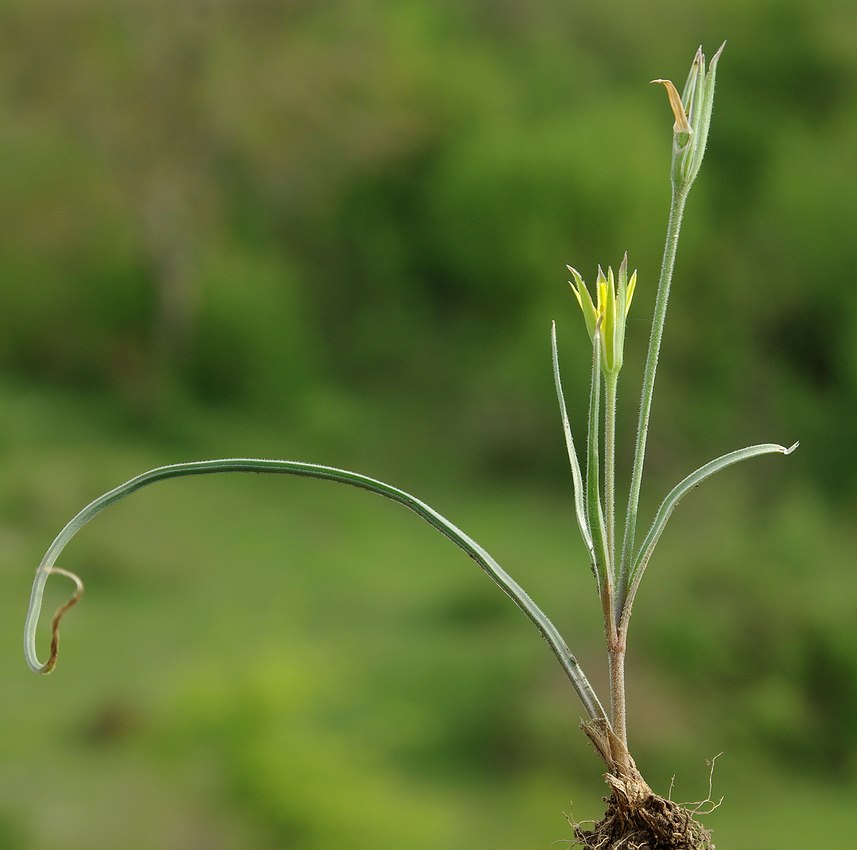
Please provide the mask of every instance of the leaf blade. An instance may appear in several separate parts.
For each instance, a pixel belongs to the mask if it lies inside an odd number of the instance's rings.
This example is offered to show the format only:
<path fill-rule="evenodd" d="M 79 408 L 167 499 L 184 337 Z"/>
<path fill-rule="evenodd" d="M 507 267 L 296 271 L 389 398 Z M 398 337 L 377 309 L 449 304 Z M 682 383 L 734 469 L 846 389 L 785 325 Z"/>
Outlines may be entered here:
<path fill-rule="evenodd" d="M 578 456 L 570 424 L 560 373 L 556 329 L 556 325 L 554 321 L 551 331 L 552 363 L 556 393 L 559 406 L 566 446 L 572 475 L 576 518 L 582 538 L 590 558 L 593 571 L 598 582 L 592 537 L 587 518 L 584 497 L 584 484 Z"/>
<path fill-rule="evenodd" d="M 532 622 L 555 654 L 591 719 L 606 719 L 607 715 L 596 694 L 562 636 L 543 611 L 487 551 L 433 508 L 410 494 L 386 483 L 352 471 L 322 465 L 296 461 L 244 458 L 228 458 L 204 461 L 194 461 L 158 467 L 128 480 L 94 500 L 69 521 L 54 540 L 36 570 L 24 629 L 24 653 L 28 665 L 34 672 L 47 673 L 52 668 L 55 656 L 46 664 L 39 662 L 36 647 L 36 635 L 45 584 L 52 573 L 66 573 L 53 565 L 64 548 L 79 531 L 106 508 L 146 486 L 172 478 L 204 474 L 238 472 L 285 474 L 329 480 L 373 492 L 408 508 L 426 521 L 471 557 Z"/>
<path fill-rule="evenodd" d="M 661 504 L 650 528 L 639 549 L 628 577 L 627 584 L 628 592 L 623 606 L 626 616 L 632 604 L 640 579 L 672 513 L 687 493 L 718 472 L 734 464 L 765 454 L 778 453 L 788 455 L 798 447 L 798 442 L 787 448 L 778 444 L 769 443 L 750 446 L 725 454 L 703 465 L 682 480 L 670 491 Z"/>

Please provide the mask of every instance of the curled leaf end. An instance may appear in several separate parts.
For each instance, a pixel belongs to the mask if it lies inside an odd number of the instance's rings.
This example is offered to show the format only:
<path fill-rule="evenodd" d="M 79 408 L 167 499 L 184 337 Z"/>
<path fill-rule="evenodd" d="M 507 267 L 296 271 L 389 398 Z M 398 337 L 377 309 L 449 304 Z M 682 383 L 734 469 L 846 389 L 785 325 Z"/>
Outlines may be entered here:
<path fill-rule="evenodd" d="M 71 580 L 75 586 L 74 592 L 67 601 L 58 607 L 53 617 L 51 627 L 52 635 L 49 658 L 39 671 L 44 675 L 51 673 L 55 667 L 58 659 L 59 641 L 59 625 L 66 612 L 75 605 L 83 595 L 84 587 L 82 580 L 75 574 L 61 568 L 53 567 L 49 572 L 64 576 Z"/>

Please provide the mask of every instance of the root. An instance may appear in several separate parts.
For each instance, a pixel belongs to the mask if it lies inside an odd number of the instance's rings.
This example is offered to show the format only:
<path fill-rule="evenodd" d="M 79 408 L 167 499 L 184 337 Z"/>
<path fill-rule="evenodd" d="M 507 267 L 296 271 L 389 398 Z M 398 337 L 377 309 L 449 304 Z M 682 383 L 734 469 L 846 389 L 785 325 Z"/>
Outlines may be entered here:
<path fill-rule="evenodd" d="M 589 829 L 584 828 L 583 823 L 574 825 L 574 840 L 571 845 L 589 850 L 715 850 L 710 832 L 695 819 L 694 812 L 676 803 L 653 794 L 635 805 L 629 805 L 627 798 L 615 792 L 607 800 L 608 806 L 604 817 Z"/>
<path fill-rule="evenodd" d="M 689 803 L 683 803 L 682 806 L 695 815 L 700 814 L 706 815 L 711 813 L 721 806 L 724 798 L 721 796 L 718 800 L 714 800 L 712 796 L 713 788 L 713 778 L 716 760 L 723 754 L 719 753 L 711 759 L 706 761 L 710 767 L 708 788 L 708 792 L 706 798 L 702 800 Z"/>
<path fill-rule="evenodd" d="M 714 850 L 711 833 L 696 820 L 697 814 L 708 814 L 719 806 L 722 801 L 714 801 L 712 797 L 713 774 L 716 757 L 710 761 L 709 789 L 706 799 L 688 804 L 681 804 L 655 794 L 644 781 L 626 750 L 623 760 L 628 767 L 618 770 L 612 758 L 614 750 L 610 736 L 603 728 L 591 725 L 584 729 L 599 752 L 613 763 L 613 768 L 604 777 L 611 790 L 610 796 L 604 799 L 608 807 L 603 818 L 596 822 L 571 822 L 574 837 L 569 846 L 592 850 Z"/>

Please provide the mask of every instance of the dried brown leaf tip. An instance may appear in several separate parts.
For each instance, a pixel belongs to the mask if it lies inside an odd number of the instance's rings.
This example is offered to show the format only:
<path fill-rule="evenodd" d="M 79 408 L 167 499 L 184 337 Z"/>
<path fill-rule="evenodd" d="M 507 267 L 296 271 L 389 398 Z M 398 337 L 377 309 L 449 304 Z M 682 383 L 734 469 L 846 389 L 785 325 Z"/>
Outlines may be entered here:
<path fill-rule="evenodd" d="M 49 658 L 40 670 L 44 674 L 51 673 L 57 663 L 59 643 L 59 625 L 65 613 L 79 601 L 84 591 L 83 581 L 75 574 L 61 568 L 55 567 L 50 570 L 51 573 L 61 575 L 71 580 L 75 586 L 74 592 L 66 602 L 59 606 L 54 614 L 51 627 L 52 635 Z"/>

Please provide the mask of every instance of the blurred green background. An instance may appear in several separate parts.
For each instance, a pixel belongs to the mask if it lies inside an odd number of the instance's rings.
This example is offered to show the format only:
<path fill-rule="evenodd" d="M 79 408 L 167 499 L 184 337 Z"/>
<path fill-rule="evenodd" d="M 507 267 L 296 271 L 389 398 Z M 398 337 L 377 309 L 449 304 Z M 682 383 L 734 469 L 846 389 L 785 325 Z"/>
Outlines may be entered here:
<path fill-rule="evenodd" d="M 114 508 L 80 536 L 61 561 L 87 581 L 86 601 L 67 619 L 59 671 L 47 681 L 27 673 L 18 647 L 32 570 L 59 527 L 92 497 L 151 465 L 209 456 L 282 456 L 347 466 L 392 481 L 429 501 L 491 550 L 553 615 L 596 683 L 605 683 L 597 602 L 570 508 L 569 480 L 549 369 L 548 322 L 556 318 L 574 427 L 582 434 L 589 344 L 565 279 L 568 261 L 592 279 L 597 263 L 617 265 L 625 249 L 640 272 L 620 390 L 620 467 L 626 472 L 666 217 L 672 115 L 654 77 L 684 81 L 696 44 L 726 45 L 707 157 L 688 207 L 655 401 L 642 515 L 689 469 L 742 444 L 802 440 L 799 453 L 735 468 L 691 496 L 676 515 L 643 586 L 631 632 L 629 702 L 632 748 L 649 783 L 683 801 L 706 797 L 709 759 L 719 752 L 713 795 L 726 801 L 707 821 L 722 848 L 844 846 L 857 827 L 857 597 L 854 551 L 857 385 L 857 217 L 857 7 L 849 0 L 582 3 L 571 0 L 214 0 L 210 2 L 6 0 L 0 9 L 0 564 L 0 846 L 6 850 L 190 850 L 372 848 L 532 850 L 570 837 L 564 814 L 597 818 L 604 792 L 598 762 L 577 727 L 581 708 L 535 631 L 464 556 L 400 508 L 323 482 L 230 476 L 166 483 Z M 67 590 L 55 582 L 49 607 Z"/>

